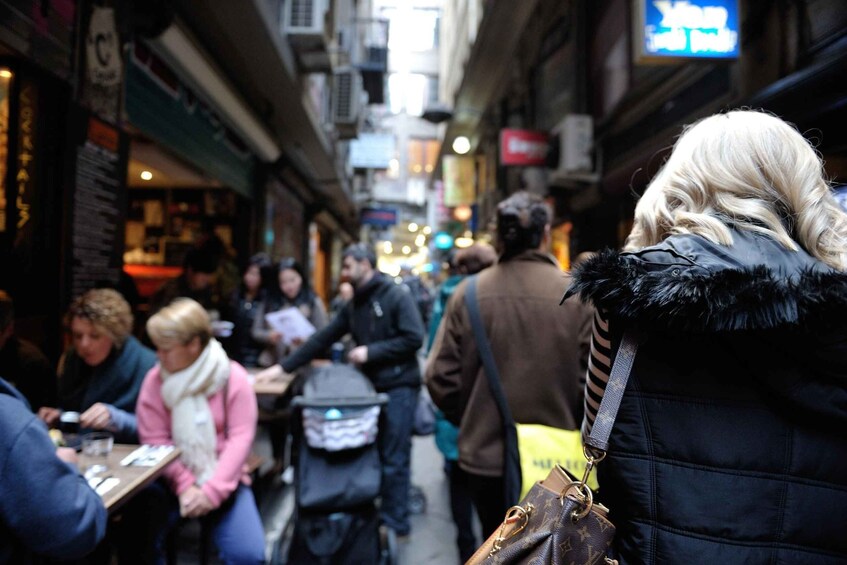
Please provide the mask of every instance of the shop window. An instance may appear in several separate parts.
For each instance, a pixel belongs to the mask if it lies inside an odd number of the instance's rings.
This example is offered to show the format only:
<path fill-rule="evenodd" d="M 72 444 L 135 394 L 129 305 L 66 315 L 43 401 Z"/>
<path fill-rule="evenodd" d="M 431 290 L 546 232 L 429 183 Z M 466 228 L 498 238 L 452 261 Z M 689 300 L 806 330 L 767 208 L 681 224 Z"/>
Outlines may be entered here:
<path fill-rule="evenodd" d="M 126 251 L 123 261 L 128 264 L 141 264 L 179 267 L 187 250 L 199 240 L 213 232 L 229 247 L 233 247 L 233 236 L 237 221 L 237 196 L 231 191 L 223 189 L 130 189 L 125 237 Z"/>

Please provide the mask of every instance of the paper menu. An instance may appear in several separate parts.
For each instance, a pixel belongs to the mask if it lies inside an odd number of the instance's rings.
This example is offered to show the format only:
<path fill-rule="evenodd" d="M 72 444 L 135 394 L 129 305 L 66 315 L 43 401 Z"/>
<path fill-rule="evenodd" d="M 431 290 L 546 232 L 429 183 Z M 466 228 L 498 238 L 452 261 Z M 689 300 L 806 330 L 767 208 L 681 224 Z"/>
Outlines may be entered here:
<path fill-rule="evenodd" d="M 131 465 L 138 466 L 154 466 L 158 463 L 174 450 L 174 446 L 170 445 L 150 445 L 146 444 L 139 447 L 121 460 L 120 465 L 125 466 Z"/>
<path fill-rule="evenodd" d="M 315 332 L 315 328 L 297 307 L 290 307 L 278 311 L 266 314 L 265 319 L 272 329 L 282 335 L 282 340 L 286 345 L 290 345 L 296 340 L 305 340 Z"/>

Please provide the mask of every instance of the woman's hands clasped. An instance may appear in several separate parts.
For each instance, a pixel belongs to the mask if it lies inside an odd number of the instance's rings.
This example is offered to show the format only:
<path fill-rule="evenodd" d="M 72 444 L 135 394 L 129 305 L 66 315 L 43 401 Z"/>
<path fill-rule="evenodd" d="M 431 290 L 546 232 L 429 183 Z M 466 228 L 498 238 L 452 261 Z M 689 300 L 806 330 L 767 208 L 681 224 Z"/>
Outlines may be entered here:
<path fill-rule="evenodd" d="M 198 486 L 192 485 L 185 491 L 179 495 L 180 513 L 182 517 L 189 518 L 194 518 L 204 516 L 215 508 L 209 499 Z"/>

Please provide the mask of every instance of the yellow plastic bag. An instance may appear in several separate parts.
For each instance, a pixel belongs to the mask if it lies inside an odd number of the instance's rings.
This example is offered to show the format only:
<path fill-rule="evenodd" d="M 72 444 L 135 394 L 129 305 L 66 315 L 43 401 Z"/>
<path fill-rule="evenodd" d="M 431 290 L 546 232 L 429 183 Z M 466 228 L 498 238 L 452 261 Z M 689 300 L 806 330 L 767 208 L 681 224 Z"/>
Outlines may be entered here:
<path fill-rule="evenodd" d="M 578 478 L 583 476 L 587 462 L 584 455 L 580 430 L 565 430 L 537 424 L 516 424 L 522 477 L 521 499 L 537 481 L 545 479 L 553 467 L 557 464 L 565 468 Z M 593 489 L 597 488 L 596 470 L 592 470 L 588 480 L 588 486 Z"/>

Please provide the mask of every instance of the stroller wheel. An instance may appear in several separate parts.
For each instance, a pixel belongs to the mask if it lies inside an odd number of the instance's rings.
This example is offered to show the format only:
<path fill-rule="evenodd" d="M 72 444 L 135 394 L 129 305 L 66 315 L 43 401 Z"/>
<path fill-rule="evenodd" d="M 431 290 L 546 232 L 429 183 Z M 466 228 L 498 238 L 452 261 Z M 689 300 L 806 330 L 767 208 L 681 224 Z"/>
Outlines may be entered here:
<path fill-rule="evenodd" d="M 420 487 L 411 484 L 408 496 L 408 509 L 410 514 L 415 515 L 425 514 L 427 505 L 426 495 Z"/>
<path fill-rule="evenodd" d="M 397 540 L 395 531 L 383 524 L 379 528 L 380 552 L 380 561 L 379 565 L 397 565 Z"/>

